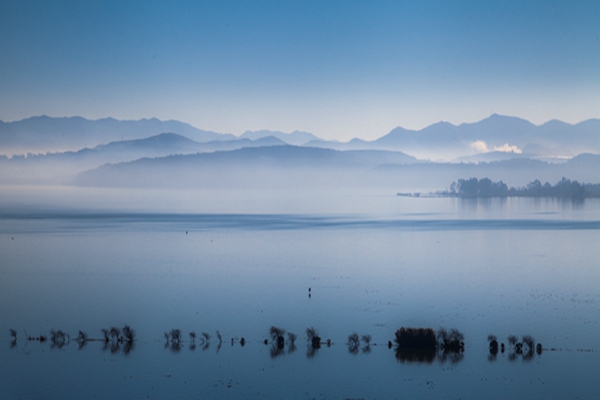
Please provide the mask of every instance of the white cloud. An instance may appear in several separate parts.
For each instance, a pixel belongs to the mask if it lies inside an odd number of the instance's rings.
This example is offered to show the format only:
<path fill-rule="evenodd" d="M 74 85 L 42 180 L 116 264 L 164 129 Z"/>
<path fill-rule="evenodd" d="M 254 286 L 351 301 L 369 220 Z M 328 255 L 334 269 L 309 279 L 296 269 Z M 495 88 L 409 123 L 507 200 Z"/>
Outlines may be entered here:
<path fill-rule="evenodd" d="M 520 149 L 515 145 L 510 145 L 507 143 L 503 144 L 505 145 L 499 146 L 494 146 L 493 149 L 494 151 L 511 153 L 520 154 L 522 153 L 522 150 Z"/>
<path fill-rule="evenodd" d="M 480 140 L 471 143 L 469 147 L 479 153 L 487 153 L 491 151 L 521 154 L 522 150 L 515 145 L 510 145 L 506 143 L 501 146 L 494 146 L 490 149 L 486 143 L 487 142 Z"/>
<path fill-rule="evenodd" d="M 484 141 L 480 140 L 478 140 L 476 141 L 471 143 L 470 146 L 473 149 L 479 153 L 486 153 L 490 151 L 487 145 Z"/>

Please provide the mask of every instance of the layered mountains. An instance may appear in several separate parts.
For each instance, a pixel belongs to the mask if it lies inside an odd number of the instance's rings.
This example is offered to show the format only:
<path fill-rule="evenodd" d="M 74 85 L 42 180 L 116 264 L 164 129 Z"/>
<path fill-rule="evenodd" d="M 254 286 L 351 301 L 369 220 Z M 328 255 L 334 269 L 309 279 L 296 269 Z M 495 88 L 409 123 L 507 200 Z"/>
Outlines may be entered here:
<path fill-rule="evenodd" d="M 35 117 L 15 122 L 0 122 L 0 183 L 26 184 L 53 183 L 93 186 L 136 186 L 179 187 L 236 186 L 263 187 L 299 184 L 310 186 L 319 183 L 325 185 L 370 185 L 385 184 L 435 188 L 459 178 L 486 177 L 516 185 L 536 179 L 558 180 L 563 176 L 589 182 L 598 181 L 600 142 L 600 120 L 594 119 L 573 125 L 555 121 L 537 126 L 519 118 L 493 115 L 476 123 L 456 125 L 441 122 L 418 131 L 397 128 L 377 140 L 369 141 L 354 139 L 346 143 L 323 140 L 307 132 L 248 131 L 240 136 L 203 131 L 181 122 L 150 119 L 135 121 L 120 121 L 109 118 L 93 121 L 78 117 L 67 118 Z M 441 156 L 454 161 L 438 162 L 423 161 Z"/>

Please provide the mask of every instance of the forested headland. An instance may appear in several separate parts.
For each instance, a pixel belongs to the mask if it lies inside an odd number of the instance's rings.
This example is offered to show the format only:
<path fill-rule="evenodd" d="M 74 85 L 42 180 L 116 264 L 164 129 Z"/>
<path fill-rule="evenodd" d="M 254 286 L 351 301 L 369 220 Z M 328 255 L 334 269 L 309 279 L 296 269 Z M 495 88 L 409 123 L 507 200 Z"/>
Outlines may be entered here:
<path fill-rule="evenodd" d="M 451 184 L 449 190 L 438 192 L 436 194 L 441 196 L 458 197 L 543 197 L 574 198 L 578 199 L 600 197 L 600 184 L 580 183 L 575 180 L 571 180 L 563 177 L 560 181 L 553 185 L 548 182 L 543 184 L 537 179 L 529 183 L 523 187 L 510 187 L 502 181 L 494 182 L 488 178 L 476 179 L 478 178 L 461 179 Z"/>

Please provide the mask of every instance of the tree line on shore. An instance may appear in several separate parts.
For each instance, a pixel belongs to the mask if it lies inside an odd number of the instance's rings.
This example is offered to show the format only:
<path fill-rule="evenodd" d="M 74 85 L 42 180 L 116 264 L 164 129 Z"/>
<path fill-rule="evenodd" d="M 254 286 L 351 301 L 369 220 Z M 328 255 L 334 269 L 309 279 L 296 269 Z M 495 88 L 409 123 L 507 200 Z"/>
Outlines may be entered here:
<path fill-rule="evenodd" d="M 510 187 L 502 181 L 494 182 L 488 178 L 478 179 L 473 177 L 469 179 L 459 179 L 451 184 L 449 190 L 438 192 L 437 194 L 442 196 L 457 197 L 550 197 L 580 199 L 596 197 L 600 197 L 600 184 L 580 183 L 575 180 L 571 180 L 563 177 L 560 181 L 553 185 L 547 182 L 543 184 L 537 179 L 529 183 L 523 187 Z"/>

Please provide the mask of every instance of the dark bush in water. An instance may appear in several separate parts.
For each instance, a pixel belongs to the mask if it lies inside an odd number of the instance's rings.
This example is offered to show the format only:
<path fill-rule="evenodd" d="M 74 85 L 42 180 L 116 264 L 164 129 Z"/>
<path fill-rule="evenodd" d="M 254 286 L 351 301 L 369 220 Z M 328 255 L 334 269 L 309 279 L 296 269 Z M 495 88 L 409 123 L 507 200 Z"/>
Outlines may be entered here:
<path fill-rule="evenodd" d="M 434 350 L 434 354 L 437 346 L 436 338 L 436 334 L 434 330 L 430 328 L 406 328 L 402 327 L 395 332 L 395 341 L 398 349 L 430 349 Z"/>

